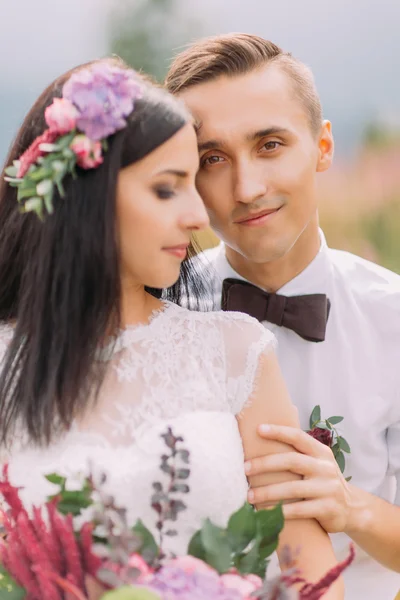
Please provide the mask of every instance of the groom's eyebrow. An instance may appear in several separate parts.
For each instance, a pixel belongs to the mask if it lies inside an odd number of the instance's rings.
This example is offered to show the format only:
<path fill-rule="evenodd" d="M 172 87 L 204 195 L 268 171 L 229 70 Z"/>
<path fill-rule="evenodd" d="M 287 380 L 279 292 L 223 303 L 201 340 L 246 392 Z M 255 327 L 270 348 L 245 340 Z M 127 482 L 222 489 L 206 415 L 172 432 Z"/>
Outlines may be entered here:
<path fill-rule="evenodd" d="M 267 137 L 272 135 L 276 135 L 289 134 L 289 130 L 281 127 L 272 126 L 267 128 L 256 131 L 247 135 L 246 137 L 248 141 L 255 141 L 264 137 Z"/>
<path fill-rule="evenodd" d="M 216 140 L 210 139 L 212 140 L 207 140 L 206 142 L 198 143 L 198 151 L 200 152 L 217 148 L 220 148 L 224 146 L 223 142 Z"/>
<path fill-rule="evenodd" d="M 290 135 L 290 131 L 285 128 L 276 126 L 272 126 L 267 128 L 258 130 L 254 132 L 250 133 L 246 135 L 246 140 L 250 142 L 256 141 L 265 137 L 273 135 Z M 198 143 L 198 151 L 200 152 L 224 147 L 224 142 L 220 140 L 216 139 L 211 139 L 206 141 Z M 201 127 L 201 123 L 196 129 L 197 134 Z"/>

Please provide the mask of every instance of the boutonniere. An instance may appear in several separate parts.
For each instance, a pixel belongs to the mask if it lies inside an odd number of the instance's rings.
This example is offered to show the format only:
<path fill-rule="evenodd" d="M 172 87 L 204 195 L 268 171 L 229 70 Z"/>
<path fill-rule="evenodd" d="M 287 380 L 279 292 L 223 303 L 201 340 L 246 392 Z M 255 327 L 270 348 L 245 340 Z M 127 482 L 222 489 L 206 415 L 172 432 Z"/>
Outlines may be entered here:
<path fill-rule="evenodd" d="M 321 409 L 319 405 L 314 407 L 314 408 L 310 416 L 309 425 L 310 429 L 306 432 L 315 439 L 331 448 L 337 463 L 342 473 L 344 472 L 346 462 L 345 457 L 345 453 L 349 454 L 351 451 L 350 447 L 347 441 L 343 436 L 339 435 L 338 431 L 335 426 L 343 421 L 344 417 L 340 416 L 332 416 L 325 420 L 321 418 Z M 347 477 L 345 481 L 349 481 L 352 477 Z"/>

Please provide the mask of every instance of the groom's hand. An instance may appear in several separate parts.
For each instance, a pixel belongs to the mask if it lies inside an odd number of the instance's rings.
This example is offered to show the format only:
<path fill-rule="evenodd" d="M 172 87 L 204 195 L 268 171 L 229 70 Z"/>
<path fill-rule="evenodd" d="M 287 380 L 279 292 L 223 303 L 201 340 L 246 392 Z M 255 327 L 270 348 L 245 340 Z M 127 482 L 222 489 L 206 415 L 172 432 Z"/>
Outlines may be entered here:
<path fill-rule="evenodd" d="M 348 527 L 351 516 L 351 487 L 344 478 L 329 447 L 314 439 L 302 430 L 290 427 L 270 425 L 261 425 L 258 432 L 262 437 L 290 445 L 297 451 L 273 454 L 253 459 L 245 463 L 247 476 L 277 472 L 288 471 L 303 477 L 302 479 L 273 484 L 263 487 L 254 488 L 249 491 L 248 501 L 252 504 L 269 504 L 281 501 L 288 502 L 283 508 L 286 519 L 317 519 L 325 530 L 331 533 L 344 531 Z"/>

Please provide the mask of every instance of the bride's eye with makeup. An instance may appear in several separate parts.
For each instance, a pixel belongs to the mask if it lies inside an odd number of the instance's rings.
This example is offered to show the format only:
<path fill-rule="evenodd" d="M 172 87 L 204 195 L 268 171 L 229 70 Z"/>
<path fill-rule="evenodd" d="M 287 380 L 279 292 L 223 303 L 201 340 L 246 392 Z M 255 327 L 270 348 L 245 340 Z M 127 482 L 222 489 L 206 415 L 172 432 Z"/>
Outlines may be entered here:
<path fill-rule="evenodd" d="M 156 195 L 158 199 L 165 200 L 169 199 L 175 196 L 176 192 L 176 191 L 173 187 L 173 186 L 166 184 L 160 184 L 153 186 L 153 191 L 155 195 Z"/>

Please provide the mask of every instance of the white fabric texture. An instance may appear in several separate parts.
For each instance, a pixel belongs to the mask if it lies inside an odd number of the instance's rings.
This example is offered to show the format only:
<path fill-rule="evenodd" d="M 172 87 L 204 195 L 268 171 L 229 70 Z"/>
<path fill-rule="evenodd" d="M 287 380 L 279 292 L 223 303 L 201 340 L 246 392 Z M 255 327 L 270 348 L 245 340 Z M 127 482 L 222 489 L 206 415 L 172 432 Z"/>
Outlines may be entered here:
<path fill-rule="evenodd" d="M 243 464 L 243 449 L 235 416 L 250 402 L 257 378 L 257 370 L 261 357 L 274 347 L 274 336 L 253 319 L 236 313 L 195 313 L 166 302 L 161 311 L 154 314 L 149 324 L 129 327 L 121 332 L 114 343 L 100 352 L 98 358 L 108 362 L 106 377 L 96 406 L 67 433 L 46 449 L 35 448 L 22 441 L 16 442 L 7 454 L 3 450 L 2 461 L 9 461 L 11 482 L 23 487 L 21 496 L 26 505 L 39 504 L 55 489 L 42 476 L 55 471 L 68 477 L 72 488 L 77 475 L 91 472 L 107 474 L 106 488 L 115 498 L 118 504 L 127 508 L 129 522 L 133 524 L 139 518 L 154 531 L 157 514 L 150 506 L 153 481 L 169 482 L 159 468 L 161 456 L 167 450 L 160 436 L 170 426 L 175 434 L 184 437 L 184 447 L 190 451 L 190 492 L 182 498 L 188 507 L 179 517 L 174 527 L 179 532 L 177 537 L 165 538 L 164 548 L 179 554 L 186 552 L 189 539 L 206 517 L 223 526 L 233 511 L 238 509 L 245 501 L 248 487 Z M 0 351 L 5 351 L 12 332 L 7 326 L 0 333 Z"/>
<path fill-rule="evenodd" d="M 326 293 L 331 302 L 325 342 L 315 343 L 306 341 L 290 330 L 265 322 L 264 327 L 273 332 L 278 341 L 277 356 L 292 400 L 298 409 L 302 428 L 309 428 L 308 420 L 314 406 L 320 404 L 323 418 L 341 414 L 345 420 L 336 427 L 350 444 L 351 454 L 346 456 L 345 476 L 352 476 L 352 484 L 400 506 L 400 276 L 347 252 L 329 249 L 321 230 L 321 247 L 319 253 L 306 269 L 280 289 L 278 293 L 289 296 L 301 294 Z M 346 599 L 357 600 L 393 600 L 400 587 L 400 574 L 389 571 L 359 549 L 355 562 L 345 573 Z M 214 302 L 210 309 L 220 309 L 222 284 L 225 278 L 244 279 L 235 272 L 226 259 L 224 244 L 208 251 L 201 257 L 202 266 L 213 285 Z M 346 554 L 350 540 L 343 533 L 331 536 L 338 558 L 342 559 Z"/>

